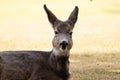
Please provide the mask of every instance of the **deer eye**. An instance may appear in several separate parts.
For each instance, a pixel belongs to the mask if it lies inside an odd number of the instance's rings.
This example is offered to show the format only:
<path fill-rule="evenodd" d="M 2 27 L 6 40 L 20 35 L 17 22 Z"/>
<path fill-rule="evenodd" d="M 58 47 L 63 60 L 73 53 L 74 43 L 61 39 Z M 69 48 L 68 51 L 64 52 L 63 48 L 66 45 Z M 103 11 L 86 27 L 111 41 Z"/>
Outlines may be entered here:
<path fill-rule="evenodd" d="M 58 34 L 57 30 L 56 32 L 55 30 L 55 34 Z"/>
<path fill-rule="evenodd" d="M 69 35 L 72 35 L 73 32 L 70 32 Z"/>

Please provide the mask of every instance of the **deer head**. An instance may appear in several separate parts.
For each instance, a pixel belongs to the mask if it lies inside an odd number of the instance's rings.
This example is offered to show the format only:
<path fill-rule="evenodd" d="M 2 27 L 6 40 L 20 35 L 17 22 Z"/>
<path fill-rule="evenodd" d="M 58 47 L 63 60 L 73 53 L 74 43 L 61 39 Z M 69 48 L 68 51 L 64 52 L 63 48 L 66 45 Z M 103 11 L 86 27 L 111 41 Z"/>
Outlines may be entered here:
<path fill-rule="evenodd" d="M 56 55 L 63 55 L 61 54 L 65 55 L 69 55 L 69 52 L 72 47 L 73 43 L 72 38 L 73 29 L 75 24 L 77 20 L 78 12 L 78 7 L 76 6 L 72 12 L 69 17 L 66 21 L 62 21 L 57 18 L 47 7 L 48 6 L 44 5 L 44 8 L 47 14 L 49 22 L 51 23 L 55 33 L 55 35 L 52 42 L 53 42 L 53 53 Z"/>

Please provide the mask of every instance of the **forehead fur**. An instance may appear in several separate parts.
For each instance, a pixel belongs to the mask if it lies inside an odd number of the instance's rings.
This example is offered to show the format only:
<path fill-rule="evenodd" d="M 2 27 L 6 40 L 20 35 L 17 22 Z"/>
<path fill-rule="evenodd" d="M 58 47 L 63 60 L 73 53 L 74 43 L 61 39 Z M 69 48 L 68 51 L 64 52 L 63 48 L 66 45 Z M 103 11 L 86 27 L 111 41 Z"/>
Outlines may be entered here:
<path fill-rule="evenodd" d="M 55 26 L 55 30 L 61 32 L 70 32 L 72 29 L 70 25 L 71 24 L 69 24 L 65 22 L 61 22 Z"/>

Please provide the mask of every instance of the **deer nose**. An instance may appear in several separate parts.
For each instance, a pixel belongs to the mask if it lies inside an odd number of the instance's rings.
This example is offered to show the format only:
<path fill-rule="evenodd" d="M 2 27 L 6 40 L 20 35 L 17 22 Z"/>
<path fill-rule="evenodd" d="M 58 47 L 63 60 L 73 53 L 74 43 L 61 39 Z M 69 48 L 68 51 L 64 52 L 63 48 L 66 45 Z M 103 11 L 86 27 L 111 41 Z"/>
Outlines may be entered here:
<path fill-rule="evenodd" d="M 68 44 L 68 43 L 69 42 L 63 41 L 60 43 L 60 47 L 61 46 L 63 50 L 65 50 Z"/>

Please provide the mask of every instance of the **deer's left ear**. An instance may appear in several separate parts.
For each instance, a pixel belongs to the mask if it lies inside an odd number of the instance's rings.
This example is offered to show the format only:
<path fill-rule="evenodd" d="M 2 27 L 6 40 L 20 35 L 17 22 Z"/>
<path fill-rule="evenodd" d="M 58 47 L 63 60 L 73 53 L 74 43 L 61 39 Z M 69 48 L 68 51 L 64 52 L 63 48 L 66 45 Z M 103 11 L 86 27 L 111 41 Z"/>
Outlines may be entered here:
<path fill-rule="evenodd" d="M 77 5 L 71 13 L 68 19 L 68 21 L 73 27 L 76 22 L 78 17 L 79 7 L 78 9 Z"/>

